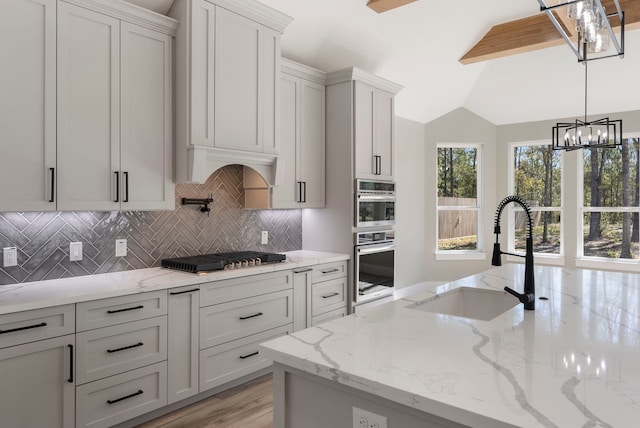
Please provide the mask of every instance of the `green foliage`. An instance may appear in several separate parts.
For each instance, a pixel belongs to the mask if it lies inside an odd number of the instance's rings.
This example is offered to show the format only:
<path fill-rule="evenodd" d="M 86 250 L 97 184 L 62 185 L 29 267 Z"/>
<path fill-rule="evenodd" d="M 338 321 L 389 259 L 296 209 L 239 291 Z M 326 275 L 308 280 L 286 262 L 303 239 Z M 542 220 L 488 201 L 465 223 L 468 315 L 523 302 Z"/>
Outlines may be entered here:
<path fill-rule="evenodd" d="M 560 152 L 554 151 L 550 145 L 540 145 L 538 146 L 519 146 L 514 148 L 514 193 L 527 201 L 534 206 L 561 206 L 561 157 Z M 545 202 L 545 182 L 548 178 L 550 187 L 547 196 L 548 200 Z"/>
<path fill-rule="evenodd" d="M 478 150 L 475 148 L 463 148 L 441 147 L 438 150 L 438 196 L 445 197 L 477 198 L 477 172 Z"/>

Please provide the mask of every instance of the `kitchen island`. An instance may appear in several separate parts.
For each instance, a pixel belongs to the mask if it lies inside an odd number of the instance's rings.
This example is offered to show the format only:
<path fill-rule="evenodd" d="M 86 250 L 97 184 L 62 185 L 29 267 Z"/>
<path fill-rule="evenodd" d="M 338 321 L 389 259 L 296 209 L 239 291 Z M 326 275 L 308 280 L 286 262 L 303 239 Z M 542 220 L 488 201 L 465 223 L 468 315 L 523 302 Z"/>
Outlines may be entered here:
<path fill-rule="evenodd" d="M 501 290 L 506 286 L 522 291 L 524 265 L 509 264 L 416 294 L 371 310 L 301 331 L 262 344 L 260 353 L 274 361 L 274 428 L 354 427 L 353 406 L 386 417 L 389 428 L 474 426 L 479 427 L 637 427 L 640 414 L 640 275 L 636 274 L 537 266 L 535 270 L 537 298 L 536 311 L 525 311 L 521 303 L 488 322 L 415 310 L 411 306 L 432 296 L 462 286 Z"/>

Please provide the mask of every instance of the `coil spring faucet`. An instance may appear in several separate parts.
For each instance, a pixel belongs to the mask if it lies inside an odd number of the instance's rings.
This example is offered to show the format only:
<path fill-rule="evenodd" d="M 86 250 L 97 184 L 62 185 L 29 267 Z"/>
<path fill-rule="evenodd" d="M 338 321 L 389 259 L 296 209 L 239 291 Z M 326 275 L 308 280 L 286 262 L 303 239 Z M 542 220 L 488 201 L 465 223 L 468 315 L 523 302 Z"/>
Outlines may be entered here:
<path fill-rule="evenodd" d="M 495 218 L 494 232 L 496 236 L 496 241 L 493 248 L 492 266 L 501 266 L 501 255 L 504 254 L 525 258 L 524 294 L 519 293 L 509 287 L 505 287 L 504 290 L 518 298 L 520 302 L 524 304 L 524 308 L 528 310 L 535 310 L 535 293 L 534 270 L 533 243 L 533 226 L 531 210 L 527 203 L 520 197 L 511 195 L 505 198 L 500 202 L 497 208 Z M 526 240 L 526 251 L 524 256 L 520 255 L 501 251 L 499 242 L 500 226 L 500 219 L 502 211 L 508 204 L 513 202 L 520 205 L 524 210 L 526 214 L 528 222 L 528 234 Z"/>

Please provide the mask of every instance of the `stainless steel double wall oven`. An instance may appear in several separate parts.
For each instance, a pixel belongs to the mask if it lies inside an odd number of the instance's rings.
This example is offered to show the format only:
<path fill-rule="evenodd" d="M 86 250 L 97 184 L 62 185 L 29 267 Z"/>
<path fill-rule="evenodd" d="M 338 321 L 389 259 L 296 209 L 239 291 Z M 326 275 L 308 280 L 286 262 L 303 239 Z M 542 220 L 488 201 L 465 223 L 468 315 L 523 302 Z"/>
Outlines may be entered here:
<path fill-rule="evenodd" d="M 354 286 L 352 304 L 355 311 L 392 299 L 395 287 L 395 236 L 393 228 L 395 224 L 395 183 L 386 181 L 362 180 L 358 179 L 356 183 L 355 204 L 355 216 L 354 225 L 356 232 L 354 236 Z"/>

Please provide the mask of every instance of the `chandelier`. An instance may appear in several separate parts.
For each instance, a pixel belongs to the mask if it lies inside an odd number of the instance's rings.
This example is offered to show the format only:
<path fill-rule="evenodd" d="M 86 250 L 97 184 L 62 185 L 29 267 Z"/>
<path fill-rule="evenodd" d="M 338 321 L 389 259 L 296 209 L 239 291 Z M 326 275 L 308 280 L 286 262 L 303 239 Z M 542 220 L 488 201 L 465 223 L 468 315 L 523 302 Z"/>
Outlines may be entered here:
<path fill-rule="evenodd" d="M 584 120 L 576 119 L 572 122 L 559 122 L 552 129 L 552 144 L 554 150 L 565 150 L 569 151 L 585 148 L 612 148 L 622 144 L 622 120 L 612 120 L 607 117 L 591 121 L 587 121 L 588 79 L 587 65 L 590 60 L 607 58 L 617 56 L 622 59 L 624 55 L 624 12 L 620 9 L 619 0 L 613 0 L 615 12 L 607 14 L 601 0 L 585 0 L 567 1 L 559 0 L 553 5 L 547 5 L 547 0 L 538 0 L 541 11 L 545 12 L 577 57 L 579 63 L 583 64 L 585 68 Z M 620 40 L 616 35 L 611 24 L 612 19 L 619 20 L 620 30 Z M 566 14 L 559 14 L 557 8 L 566 8 Z M 615 54 L 610 52 L 611 44 L 615 50 Z"/>

